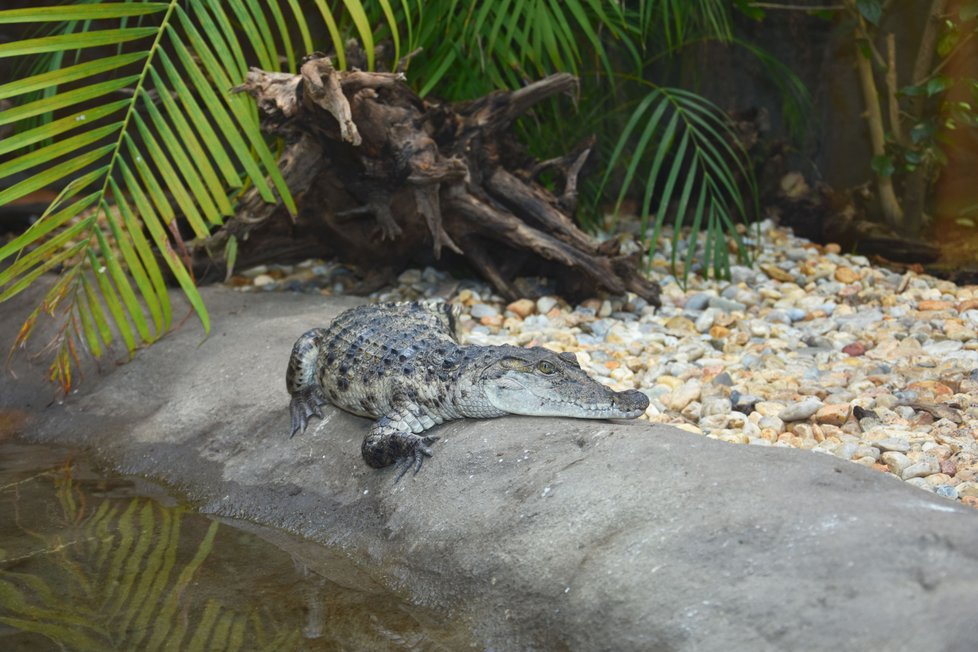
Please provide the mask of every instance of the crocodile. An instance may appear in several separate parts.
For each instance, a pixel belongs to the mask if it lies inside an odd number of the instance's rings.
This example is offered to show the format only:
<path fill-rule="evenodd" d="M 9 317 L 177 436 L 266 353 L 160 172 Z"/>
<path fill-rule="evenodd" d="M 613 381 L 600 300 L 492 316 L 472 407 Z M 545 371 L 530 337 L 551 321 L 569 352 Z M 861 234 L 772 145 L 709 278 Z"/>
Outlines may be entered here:
<path fill-rule="evenodd" d="M 291 436 L 304 431 L 313 415 L 322 418 L 321 406 L 328 402 L 348 412 L 376 420 L 361 444 L 362 455 L 369 467 L 400 466 L 395 483 L 412 467 L 417 474 L 438 437 L 422 434 L 442 422 L 464 418 L 492 418 L 508 414 L 599 419 L 637 417 L 644 413 L 650 401 L 640 390 L 614 391 L 589 378 L 572 352 L 556 352 L 540 347 L 462 345 L 458 334 L 458 307 L 442 301 L 366 304 L 343 312 L 326 328 L 313 328 L 299 337 L 293 348 L 285 377 L 290 398 Z"/>

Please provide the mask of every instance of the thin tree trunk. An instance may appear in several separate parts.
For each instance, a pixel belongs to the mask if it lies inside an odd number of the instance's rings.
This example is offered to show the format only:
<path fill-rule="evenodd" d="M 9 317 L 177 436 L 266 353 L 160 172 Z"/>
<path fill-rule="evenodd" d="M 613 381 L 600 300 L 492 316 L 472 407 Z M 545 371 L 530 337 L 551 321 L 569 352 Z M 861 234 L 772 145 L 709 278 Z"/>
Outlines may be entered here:
<path fill-rule="evenodd" d="M 871 60 L 864 56 L 857 46 L 856 51 L 857 67 L 866 107 L 866 117 L 868 124 L 873 157 L 881 157 L 886 155 L 885 146 L 884 124 L 879 95 L 876 85 Z M 893 186 L 892 176 L 877 173 L 877 184 L 880 203 L 884 218 L 889 225 L 899 230 L 903 228 L 903 212 Z"/>
<path fill-rule="evenodd" d="M 904 203 L 905 213 L 904 232 L 908 235 L 916 235 L 920 229 L 926 201 L 928 182 L 933 168 L 928 162 L 923 162 L 907 175 L 904 187 Z M 923 84 L 931 74 L 939 31 L 941 17 L 947 8 L 947 0 L 932 0 L 927 19 L 918 49 L 913 71 L 912 84 L 917 85 Z M 915 122 L 922 119 L 926 106 L 926 95 L 917 95 L 912 98 L 910 112 L 911 120 Z"/>

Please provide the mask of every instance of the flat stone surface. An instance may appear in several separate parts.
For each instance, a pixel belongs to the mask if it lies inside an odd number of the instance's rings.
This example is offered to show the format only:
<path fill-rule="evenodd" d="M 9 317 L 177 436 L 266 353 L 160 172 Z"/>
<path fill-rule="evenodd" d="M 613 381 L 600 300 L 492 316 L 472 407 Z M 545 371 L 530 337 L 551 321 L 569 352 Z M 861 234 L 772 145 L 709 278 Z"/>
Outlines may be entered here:
<path fill-rule="evenodd" d="M 843 459 L 786 448 L 735 446 L 658 425 L 512 417 L 456 422 L 437 429 L 441 438 L 420 474 L 392 486 L 392 471 L 376 471 L 363 465 L 358 448 L 370 422 L 331 409 L 303 435 L 290 439 L 284 375 L 292 343 L 304 330 L 323 324 L 356 301 L 283 293 L 241 294 L 217 288 L 204 290 L 214 329 L 206 340 L 193 320 L 125 365 L 101 362 L 101 372 L 90 369 L 80 392 L 41 411 L 54 392 L 42 383 L 43 367 L 30 367 L 22 355 L 15 359 L 16 381 L 7 373 L 0 380 L 0 407 L 35 412 L 24 433 L 32 440 L 85 445 L 123 471 L 163 480 L 208 513 L 252 520 L 342 548 L 392 590 L 470 624 L 477 641 L 493 649 L 686 650 L 757 650 L 972 649 L 978 634 L 978 512 Z M 7 350 L 30 303 L 18 296 L 0 311 L 0 345 Z"/>

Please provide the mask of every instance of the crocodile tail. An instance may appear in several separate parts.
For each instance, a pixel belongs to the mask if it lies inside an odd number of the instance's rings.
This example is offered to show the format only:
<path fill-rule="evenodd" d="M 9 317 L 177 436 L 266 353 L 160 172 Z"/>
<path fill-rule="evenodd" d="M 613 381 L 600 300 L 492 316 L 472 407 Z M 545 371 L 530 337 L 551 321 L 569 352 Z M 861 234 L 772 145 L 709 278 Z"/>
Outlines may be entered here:
<path fill-rule="evenodd" d="M 461 304 L 442 303 L 442 308 L 447 320 L 448 331 L 456 342 L 461 342 L 460 336 L 461 336 L 460 328 Z"/>
<path fill-rule="evenodd" d="M 304 333 L 294 344 L 287 371 L 286 380 L 288 392 L 293 396 L 305 389 L 313 387 L 317 385 L 316 373 L 318 356 L 327 331 L 322 328 L 315 328 Z"/>
<path fill-rule="evenodd" d="M 435 316 L 445 330 L 456 342 L 460 342 L 460 325 L 461 305 L 446 302 L 439 300 L 428 300 L 414 303 L 427 312 Z M 413 305 L 411 304 L 398 304 L 401 305 Z"/>

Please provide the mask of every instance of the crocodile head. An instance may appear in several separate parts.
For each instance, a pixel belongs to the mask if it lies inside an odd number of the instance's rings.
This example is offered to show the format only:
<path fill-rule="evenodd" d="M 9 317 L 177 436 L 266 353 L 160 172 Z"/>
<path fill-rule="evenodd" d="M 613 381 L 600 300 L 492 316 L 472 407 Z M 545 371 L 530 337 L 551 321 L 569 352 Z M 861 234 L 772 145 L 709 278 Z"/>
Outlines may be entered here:
<path fill-rule="evenodd" d="M 595 381 L 583 371 L 573 353 L 557 353 L 540 347 L 526 348 L 505 346 L 499 348 L 500 356 L 482 371 L 480 380 L 485 396 L 494 407 L 506 413 L 531 416 L 560 416 L 580 418 L 634 418 L 642 415 L 649 404 L 648 396 L 636 390 L 616 392 Z"/>

